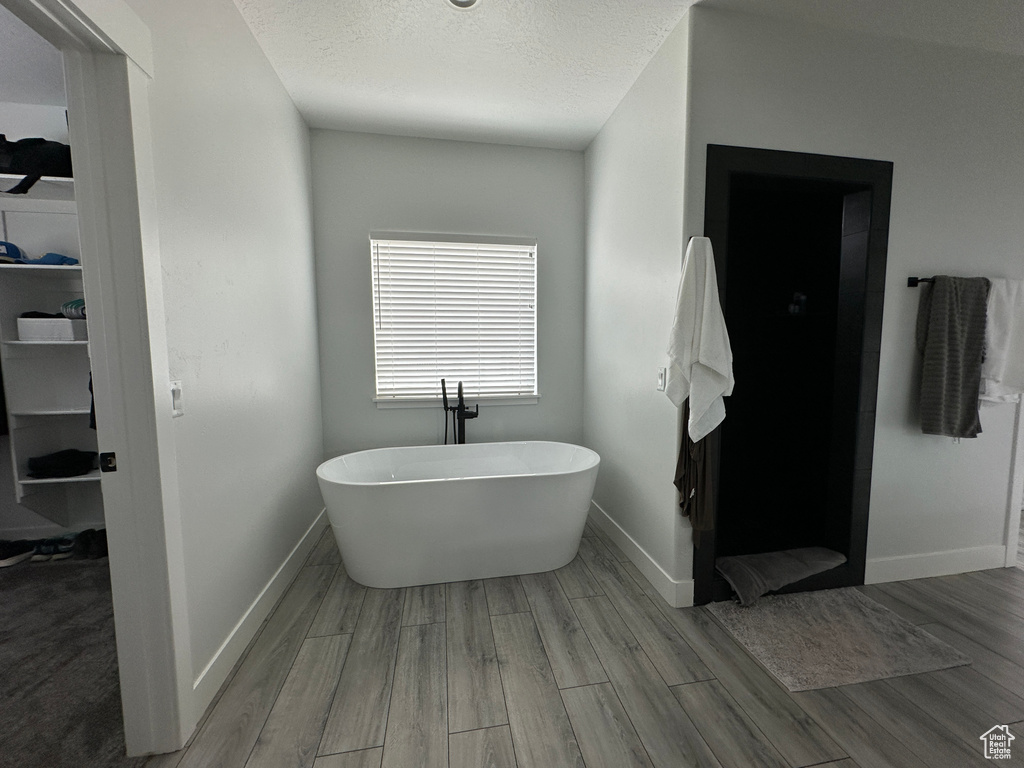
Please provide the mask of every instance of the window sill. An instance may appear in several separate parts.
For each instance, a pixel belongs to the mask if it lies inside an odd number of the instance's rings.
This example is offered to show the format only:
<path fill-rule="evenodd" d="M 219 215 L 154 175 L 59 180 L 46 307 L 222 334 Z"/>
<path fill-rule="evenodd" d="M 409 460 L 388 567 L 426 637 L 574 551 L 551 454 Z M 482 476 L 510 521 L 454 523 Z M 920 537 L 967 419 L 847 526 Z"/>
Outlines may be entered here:
<path fill-rule="evenodd" d="M 439 398 L 408 399 L 374 398 L 374 403 L 378 409 L 440 408 L 443 401 Z M 478 404 L 482 407 L 500 406 L 539 405 L 539 395 L 528 395 L 530 396 L 488 397 L 469 398 L 467 404 L 471 408 Z M 457 402 L 456 398 L 449 397 L 449 404 L 451 405 Z"/>

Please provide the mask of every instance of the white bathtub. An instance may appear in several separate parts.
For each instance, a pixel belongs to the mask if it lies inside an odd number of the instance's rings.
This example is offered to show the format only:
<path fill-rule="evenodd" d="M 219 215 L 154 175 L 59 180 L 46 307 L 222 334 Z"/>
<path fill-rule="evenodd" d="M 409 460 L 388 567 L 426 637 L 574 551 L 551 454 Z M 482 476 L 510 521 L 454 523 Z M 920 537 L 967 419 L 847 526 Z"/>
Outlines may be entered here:
<path fill-rule="evenodd" d="M 333 531 L 350 577 L 369 587 L 386 588 L 503 576 L 552 570 L 568 563 L 576 554 L 589 508 L 600 459 L 594 451 L 574 445 L 552 442 L 510 442 L 389 448 L 357 452 L 330 459 L 318 467 L 317 476 Z"/>

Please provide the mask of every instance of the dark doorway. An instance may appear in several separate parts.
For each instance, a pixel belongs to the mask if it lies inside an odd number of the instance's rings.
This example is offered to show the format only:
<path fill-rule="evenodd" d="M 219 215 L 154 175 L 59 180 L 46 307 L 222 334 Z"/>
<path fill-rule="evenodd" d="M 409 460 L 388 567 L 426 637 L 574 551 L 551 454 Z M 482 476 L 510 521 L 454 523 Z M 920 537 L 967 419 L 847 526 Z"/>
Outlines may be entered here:
<path fill-rule="evenodd" d="M 730 587 L 714 571 L 715 557 L 821 546 L 844 553 L 848 563 L 780 591 L 802 591 L 863 583 L 892 164 L 878 161 L 708 145 L 705 233 L 713 242 L 722 301 L 734 355 L 735 391 L 726 402 L 728 416 L 709 444 L 717 472 L 716 530 L 703 536 L 694 556 L 695 599 L 698 604 L 729 597 Z"/>

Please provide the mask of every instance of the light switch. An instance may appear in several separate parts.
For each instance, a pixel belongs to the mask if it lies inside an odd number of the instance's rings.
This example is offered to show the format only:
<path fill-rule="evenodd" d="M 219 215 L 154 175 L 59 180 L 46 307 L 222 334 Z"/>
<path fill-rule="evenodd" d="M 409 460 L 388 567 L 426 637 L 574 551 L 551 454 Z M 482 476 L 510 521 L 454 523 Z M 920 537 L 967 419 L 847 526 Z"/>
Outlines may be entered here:
<path fill-rule="evenodd" d="M 666 387 L 667 369 L 663 367 L 658 369 L 657 386 L 657 391 L 665 391 Z"/>
<path fill-rule="evenodd" d="M 184 415 L 184 412 L 182 402 L 182 384 L 180 380 L 170 381 L 170 387 L 172 403 L 172 417 L 178 417 Z"/>

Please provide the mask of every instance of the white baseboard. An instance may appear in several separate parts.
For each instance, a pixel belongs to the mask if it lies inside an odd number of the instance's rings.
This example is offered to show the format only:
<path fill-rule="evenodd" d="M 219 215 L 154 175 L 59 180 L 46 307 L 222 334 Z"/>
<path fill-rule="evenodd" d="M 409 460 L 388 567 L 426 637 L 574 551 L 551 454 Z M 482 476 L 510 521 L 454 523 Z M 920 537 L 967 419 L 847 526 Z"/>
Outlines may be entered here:
<path fill-rule="evenodd" d="M 880 558 L 870 558 L 866 561 L 865 584 L 882 583 L 956 574 L 967 572 L 1005 567 L 1006 547 L 1002 545 L 986 546 L 920 554 Z"/>
<path fill-rule="evenodd" d="M 677 580 L 672 578 L 649 553 L 645 550 L 606 512 L 593 500 L 588 518 L 614 541 L 664 599 L 673 607 L 688 607 L 694 604 L 694 583 L 692 579 Z"/>
<path fill-rule="evenodd" d="M 195 711 L 202 714 L 213 699 L 260 626 L 297 574 L 327 525 L 326 510 L 322 510 L 309 528 L 240 619 L 210 661 L 193 682 Z"/>

